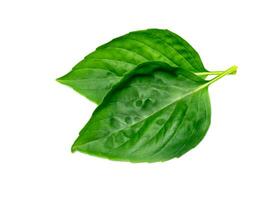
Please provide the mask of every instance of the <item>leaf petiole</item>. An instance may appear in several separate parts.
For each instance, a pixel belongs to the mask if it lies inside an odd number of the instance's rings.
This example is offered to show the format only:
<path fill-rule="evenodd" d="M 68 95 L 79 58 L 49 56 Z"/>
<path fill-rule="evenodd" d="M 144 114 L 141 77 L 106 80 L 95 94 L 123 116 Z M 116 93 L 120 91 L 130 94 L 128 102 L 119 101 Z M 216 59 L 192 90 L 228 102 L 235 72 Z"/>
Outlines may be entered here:
<path fill-rule="evenodd" d="M 237 70 L 238 67 L 234 65 L 234 66 L 231 67 L 221 73 L 212 79 L 206 84 L 209 85 L 215 82 L 220 79 L 226 75 L 232 74 L 236 74 Z"/>
<path fill-rule="evenodd" d="M 215 75 L 219 75 L 223 73 L 225 71 L 211 71 L 207 72 L 198 72 L 194 73 L 195 75 L 200 76 L 204 76 Z M 232 67 L 236 67 L 235 70 L 234 70 L 230 73 L 229 74 L 229 75 L 233 75 L 236 74 L 237 68 L 238 67 L 234 66 Z"/>

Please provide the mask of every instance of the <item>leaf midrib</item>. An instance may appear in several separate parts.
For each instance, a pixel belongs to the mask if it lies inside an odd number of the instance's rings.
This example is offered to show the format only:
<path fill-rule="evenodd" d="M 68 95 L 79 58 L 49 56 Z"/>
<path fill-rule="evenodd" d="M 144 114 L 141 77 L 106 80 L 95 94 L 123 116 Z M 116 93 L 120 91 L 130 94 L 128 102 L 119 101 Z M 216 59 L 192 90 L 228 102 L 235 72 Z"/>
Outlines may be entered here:
<path fill-rule="evenodd" d="M 123 127 L 122 129 L 116 130 L 116 131 L 109 134 L 108 135 L 110 135 L 116 133 L 125 129 L 125 128 L 129 128 L 139 123 L 144 121 L 148 118 L 161 111 L 169 106 L 170 106 L 185 98 L 198 92 L 207 87 L 213 83 L 220 79 L 226 75 L 231 73 L 234 71 L 236 71 L 237 67 L 235 66 L 230 67 L 230 68 L 219 75 L 196 88 L 190 92 L 182 96 L 178 99 L 177 99 L 173 102 L 168 104 L 165 106 L 164 106 L 158 110 L 152 113 L 141 120 L 138 121 L 134 123 L 129 126 Z M 78 146 L 82 146 L 87 144 L 91 142 L 93 142 L 102 138 L 107 137 L 107 135 L 104 136 L 100 137 L 93 140 L 91 140 L 83 144 L 79 144 Z M 75 146 L 74 144 L 73 147 Z"/>
<path fill-rule="evenodd" d="M 132 127 L 137 124 L 146 120 L 150 117 L 159 112 L 163 110 L 169 106 L 170 106 L 187 97 L 207 87 L 209 82 L 206 83 L 198 87 L 194 90 L 193 90 L 190 92 L 182 96 L 180 96 L 182 97 L 173 101 L 175 102 L 170 103 L 156 111 L 151 113 L 151 114 L 142 119 L 138 121 L 137 121 L 129 126 L 126 126 L 121 129 L 116 130 L 116 131 L 104 136 L 91 140 L 83 144 L 79 144 L 78 146 L 82 146 L 94 141 L 99 140 L 102 138 L 107 137 L 107 136 L 118 132 L 128 128 Z"/>

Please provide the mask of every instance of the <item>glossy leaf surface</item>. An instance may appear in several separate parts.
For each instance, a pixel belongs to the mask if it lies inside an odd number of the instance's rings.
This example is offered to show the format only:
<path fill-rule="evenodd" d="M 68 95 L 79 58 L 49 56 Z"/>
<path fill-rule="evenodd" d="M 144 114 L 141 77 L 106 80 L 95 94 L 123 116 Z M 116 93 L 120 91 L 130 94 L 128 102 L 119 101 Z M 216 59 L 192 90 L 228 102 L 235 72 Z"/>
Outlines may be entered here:
<path fill-rule="evenodd" d="M 168 30 L 153 29 L 131 32 L 113 40 L 99 47 L 93 52 L 87 56 L 73 68 L 71 72 L 58 79 L 58 81 L 71 87 L 87 98 L 99 104 L 114 85 L 118 83 L 122 79 L 124 75 L 128 73 L 142 63 L 149 61 L 159 61 L 164 62 L 172 66 L 181 68 L 193 72 L 203 72 L 207 71 L 204 67 L 198 54 L 186 41 L 174 33 Z"/>
<path fill-rule="evenodd" d="M 115 160 L 119 160 L 135 162 L 152 162 L 163 161 L 180 156 L 194 147 L 201 141 L 208 129 L 210 122 L 210 105 L 208 91 L 208 86 L 225 75 L 233 72 L 236 68 L 231 68 L 213 79 L 209 81 L 204 80 L 190 72 L 172 67 L 165 63 L 155 62 L 148 62 L 140 65 L 122 80 L 109 93 L 95 111 L 89 121 L 83 129 L 72 147 L 72 151 L 78 151 Z"/>

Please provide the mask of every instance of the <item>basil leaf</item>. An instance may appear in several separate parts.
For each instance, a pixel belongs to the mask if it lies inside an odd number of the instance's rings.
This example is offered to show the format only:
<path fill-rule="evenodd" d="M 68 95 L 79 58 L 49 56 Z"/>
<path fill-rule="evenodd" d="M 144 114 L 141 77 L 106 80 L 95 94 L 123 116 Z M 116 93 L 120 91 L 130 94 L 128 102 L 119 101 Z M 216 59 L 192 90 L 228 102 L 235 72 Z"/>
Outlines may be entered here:
<path fill-rule="evenodd" d="M 179 157 L 197 145 L 202 139 L 209 128 L 211 112 L 208 91 L 208 86 L 225 75 L 233 72 L 237 69 L 233 67 L 217 76 L 211 80 L 207 81 L 185 70 L 173 67 L 165 63 L 157 62 L 148 62 L 140 65 L 134 70 L 120 81 L 107 95 L 94 112 L 90 120 L 82 130 L 78 138 L 72 146 L 72 151 L 78 151 L 89 154 L 116 160 L 136 162 L 155 162 L 168 160 L 175 157 Z"/>
<path fill-rule="evenodd" d="M 99 47 L 93 52 L 87 56 L 80 62 L 66 75 L 58 79 L 58 81 L 71 87 L 82 95 L 99 104 L 114 85 L 118 83 L 123 76 L 131 71 L 139 64 L 149 61 L 161 61 L 175 67 L 179 67 L 186 70 L 194 72 L 204 72 L 208 71 L 204 67 L 198 54 L 185 40 L 168 30 L 154 29 L 149 29 L 129 33 L 113 40 Z"/>

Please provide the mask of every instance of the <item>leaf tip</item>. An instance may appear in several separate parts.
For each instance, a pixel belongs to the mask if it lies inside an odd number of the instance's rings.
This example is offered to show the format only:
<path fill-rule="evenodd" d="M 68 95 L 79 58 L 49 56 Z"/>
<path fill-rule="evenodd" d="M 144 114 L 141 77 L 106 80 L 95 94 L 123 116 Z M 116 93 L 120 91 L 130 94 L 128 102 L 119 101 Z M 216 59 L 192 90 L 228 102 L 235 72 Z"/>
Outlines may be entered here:
<path fill-rule="evenodd" d="M 71 152 L 74 153 L 77 151 L 77 145 L 76 147 L 74 143 L 71 148 Z"/>
<path fill-rule="evenodd" d="M 56 79 L 56 81 L 63 84 L 64 82 L 64 78 L 62 77 L 60 77 Z"/>

